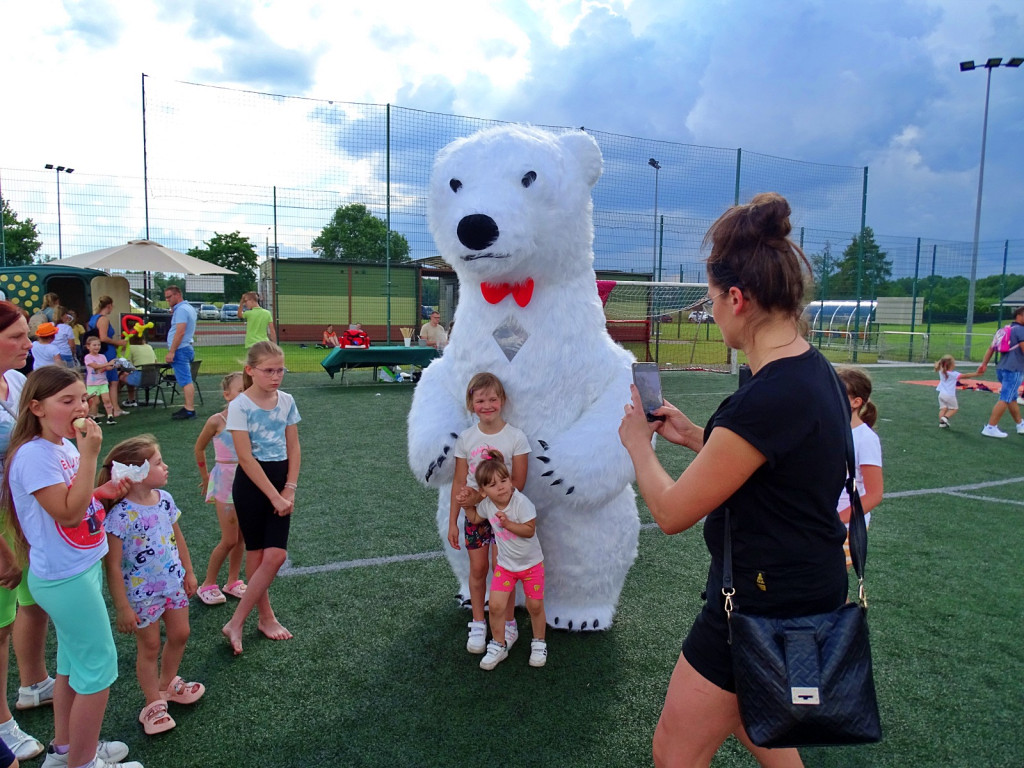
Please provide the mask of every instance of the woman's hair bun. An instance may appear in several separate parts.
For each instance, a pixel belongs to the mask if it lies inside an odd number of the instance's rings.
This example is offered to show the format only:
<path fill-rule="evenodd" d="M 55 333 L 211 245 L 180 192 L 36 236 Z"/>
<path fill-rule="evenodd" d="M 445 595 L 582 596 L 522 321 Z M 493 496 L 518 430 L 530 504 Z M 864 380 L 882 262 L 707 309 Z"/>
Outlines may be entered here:
<path fill-rule="evenodd" d="M 775 192 L 758 193 L 747 206 L 753 227 L 765 237 L 770 239 L 787 237 L 793 229 L 789 218 L 792 212 L 788 201 L 781 195 Z"/>

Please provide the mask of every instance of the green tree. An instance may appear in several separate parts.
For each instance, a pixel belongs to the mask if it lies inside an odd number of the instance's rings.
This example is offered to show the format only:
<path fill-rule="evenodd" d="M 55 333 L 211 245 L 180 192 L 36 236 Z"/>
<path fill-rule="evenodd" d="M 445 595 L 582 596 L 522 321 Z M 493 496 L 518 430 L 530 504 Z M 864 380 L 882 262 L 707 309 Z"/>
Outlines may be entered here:
<path fill-rule="evenodd" d="M 3 248 L 5 256 L 4 264 L 10 266 L 20 266 L 32 264 L 36 255 L 41 248 L 41 244 L 36 226 L 31 218 L 27 218 L 23 221 L 19 221 L 18 215 L 10 206 L 5 198 L 2 203 Z"/>
<path fill-rule="evenodd" d="M 409 260 L 409 245 L 407 239 L 398 232 L 388 232 L 385 222 L 374 216 L 361 204 L 350 204 L 338 208 L 329 222 L 312 242 L 312 248 L 320 253 L 322 259 L 383 263 L 386 259 L 387 244 L 390 240 L 390 258 L 392 262 L 405 262 Z"/>
<path fill-rule="evenodd" d="M 865 227 L 863 233 L 863 253 L 861 262 L 861 245 L 859 236 L 854 236 L 851 242 L 844 251 L 842 259 L 838 262 L 838 272 L 830 281 L 830 293 L 832 298 L 857 298 L 858 267 L 860 263 L 861 289 L 861 298 L 870 298 L 878 294 L 885 284 L 892 278 L 892 262 L 875 241 L 872 227 Z"/>
<path fill-rule="evenodd" d="M 203 244 L 206 247 L 189 249 L 188 255 L 204 260 L 235 271 L 237 275 L 224 275 L 225 296 L 227 300 L 235 300 L 245 292 L 255 290 L 257 282 L 256 278 L 258 258 L 255 248 L 248 238 L 241 236 L 239 231 L 228 234 L 215 233 L 211 239 Z"/>
<path fill-rule="evenodd" d="M 815 299 L 830 299 L 835 291 L 832 281 L 838 270 L 839 262 L 832 253 L 831 243 L 827 239 L 821 252 L 810 254 L 809 258 L 812 269 L 812 275 L 815 285 Z"/>

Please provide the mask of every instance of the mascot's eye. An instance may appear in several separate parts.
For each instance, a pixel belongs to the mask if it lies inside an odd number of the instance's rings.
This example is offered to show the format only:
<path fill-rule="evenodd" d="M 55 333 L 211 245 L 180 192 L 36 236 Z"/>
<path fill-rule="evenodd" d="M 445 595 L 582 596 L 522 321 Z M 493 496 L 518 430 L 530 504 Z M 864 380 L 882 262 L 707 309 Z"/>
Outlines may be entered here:
<path fill-rule="evenodd" d="M 533 182 L 535 182 L 537 178 L 537 174 L 533 171 L 529 171 L 521 178 L 521 183 L 524 188 L 527 188 L 531 186 Z"/>
<path fill-rule="evenodd" d="M 449 185 L 453 192 L 457 193 L 462 186 L 462 182 L 457 179 L 450 179 Z"/>

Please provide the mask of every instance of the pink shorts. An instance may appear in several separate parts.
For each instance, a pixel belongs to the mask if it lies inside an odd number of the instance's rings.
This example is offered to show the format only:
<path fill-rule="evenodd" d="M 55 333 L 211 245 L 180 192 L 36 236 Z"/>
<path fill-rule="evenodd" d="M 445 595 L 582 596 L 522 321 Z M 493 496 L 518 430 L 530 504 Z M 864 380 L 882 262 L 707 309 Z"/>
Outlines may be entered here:
<path fill-rule="evenodd" d="M 543 560 L 541 562 L 523 571 L 509 571 L 499 565 L 495 567 L 491 583 L 491 591 L 506 592 L 513 592 L 517 582 L 522 582 L 526 598 L 540 600 L 544 598 L 545 571 Z"/>

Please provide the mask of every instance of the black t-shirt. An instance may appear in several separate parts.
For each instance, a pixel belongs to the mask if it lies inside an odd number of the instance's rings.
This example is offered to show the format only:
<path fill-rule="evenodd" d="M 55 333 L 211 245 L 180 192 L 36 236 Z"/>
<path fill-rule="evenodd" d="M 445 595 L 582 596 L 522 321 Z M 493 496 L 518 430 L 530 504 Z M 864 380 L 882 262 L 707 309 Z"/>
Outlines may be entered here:
<path fill-rule="evenodd" d="M 720 579 L 724 538 L 724 506 L 730 509 L 736 608 L 743 612 L 793 617 L 832 610 L 846 599 L 847 581 L 843 548 L 846 533 L 835 508 L 847 474 L 845 432 L 850 430 L 849 403 L 840 401 L 832 366 L 814 347 L 800 355 L 770 362 L 720 405 L 705 429 L 705 442 L 715 427 L 727 427 L 752 445 L 768 459 L 734 495 L 706 519 L 704 539 L 712 556 L 712 580 Z"/>

